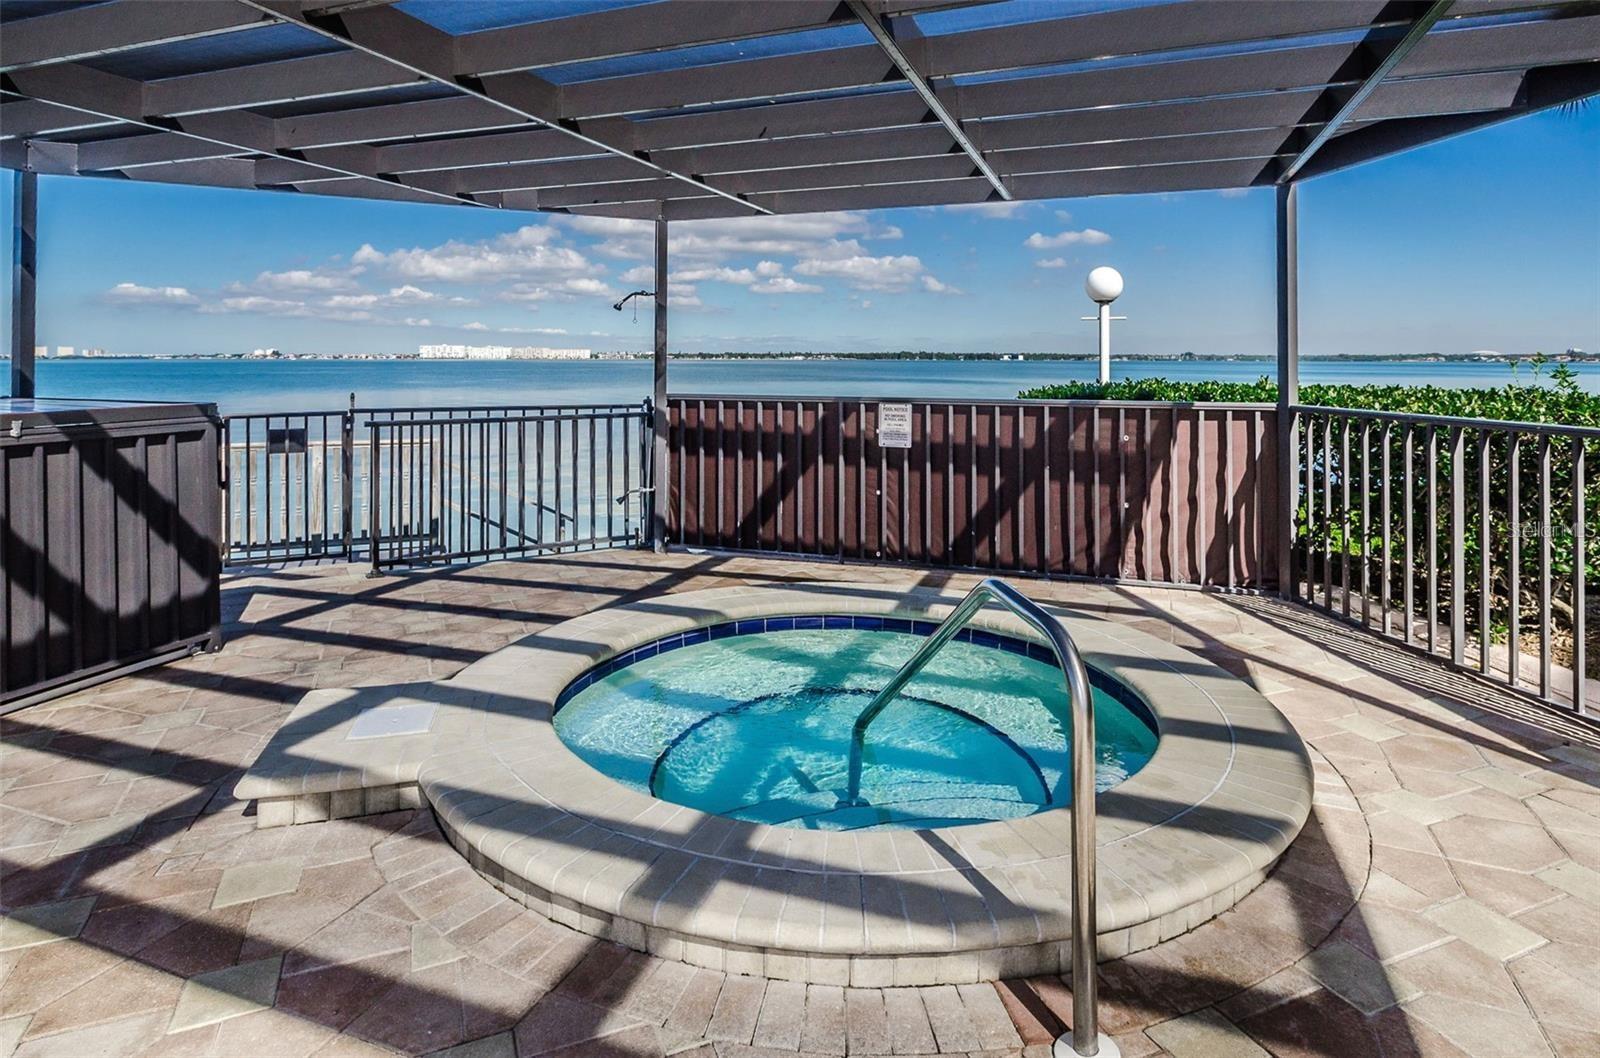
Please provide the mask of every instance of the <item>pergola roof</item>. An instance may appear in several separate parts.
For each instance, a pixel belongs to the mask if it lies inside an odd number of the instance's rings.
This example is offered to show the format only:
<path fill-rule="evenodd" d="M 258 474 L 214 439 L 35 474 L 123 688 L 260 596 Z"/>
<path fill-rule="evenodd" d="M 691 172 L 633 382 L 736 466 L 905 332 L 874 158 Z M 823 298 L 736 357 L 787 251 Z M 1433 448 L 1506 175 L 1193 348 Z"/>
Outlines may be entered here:
<path fill-rule="evenodd" d="M 0 165 L 43 172 L 486 207 L 677 219 L 1257 186 L 1330 171 L 1600 91 L 1600 3 L 1186 0 L 968 3 L 918 0 L 309 0 L 5 0 L 0 15 Z"/>

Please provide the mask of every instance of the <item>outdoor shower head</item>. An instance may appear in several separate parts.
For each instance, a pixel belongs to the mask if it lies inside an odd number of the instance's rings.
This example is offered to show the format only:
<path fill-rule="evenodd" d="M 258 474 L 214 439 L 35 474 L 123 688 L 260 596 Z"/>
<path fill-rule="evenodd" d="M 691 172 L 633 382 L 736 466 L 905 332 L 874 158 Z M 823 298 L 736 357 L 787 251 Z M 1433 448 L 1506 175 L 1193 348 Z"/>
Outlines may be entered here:
<path fill-rule="evenodd" d="M 636 297 L 653 297 L 656 292 L 648 290 L 634 290 L 613 304 L 613 308 L 617 311 L 621 312 L 626 304 L 632 299 Z"/>

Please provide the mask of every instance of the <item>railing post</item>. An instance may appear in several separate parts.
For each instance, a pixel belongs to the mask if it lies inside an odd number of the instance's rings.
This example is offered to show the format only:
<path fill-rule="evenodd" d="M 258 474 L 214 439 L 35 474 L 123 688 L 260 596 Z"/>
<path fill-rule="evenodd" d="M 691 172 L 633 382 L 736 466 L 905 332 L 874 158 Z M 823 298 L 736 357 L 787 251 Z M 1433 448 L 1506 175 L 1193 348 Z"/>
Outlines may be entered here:
<path fill-rule="evenodd" d="M 341 512 L 343 551 L 347 558 L 353 557 L 354 523 L 354 452 L 355 412 L 355 393 L 349 394 L 349 406 L 341 417 Z"/>
<path fill-rule="evenodd" d="M 1073 797 L 1070 849 L 1071 881 L 1073 1023 L 1070 1032 L 1055 1041 L 1053 1052 L 1059 1058 L 1075 1056 L 1114 1058 L 1120 1053 L 1114 1041 L 1099 1033 L 1097 1005 L 1096 784 L 1097 757 L 1093 693 L 1084 662 L 1069 633 L 1056 617 L 1003 581 L 991 576 L 970 590 L 858 715 L 852 730 L 846 790 L 837 807 L 863 806 L 860 794 L 864 738 L 873 720 L 990 599 L 1002 605 L 1047 641 L 1062 671 L 1067 690 L 1068 715 L 1062 723 L 1070 732 L 1068 771 Z"/>
<path fill-rule="evenodd" d="M 369 468 L 367 497 L 369 512 L 369 539 L 370 567 L 367 578 L 381 577 L 382 573 L 380 562 L 380 519 L 378 493 L 379 478 L 377 452 L 380 424 L 375 420 L 369 423 Z"/>
<path fill-rule="evenodd" d="M 1277 376 L 1278 518 L 1278 586 L 1280 597 L 1291 599 L 1297 596 L 1296 580 L 1291 569 L 1298 498 L 1296 494 L 1299 451 L 1297 421 L 1293 409 L 1299 402 L 1298 306 L 1297 185 L 1291 180 L 1276 187 Z"/>
<path fill-rule="evenodd" d="M 667 508 L 662 496 L 669 480 L 667 373 L 668 367 L 668 317 L 669 295 L 668 264 L 668 222 L 664 213 L 655 220 L 655 322 L 653 369 L 653 463 L 651 481 L 651 542 L 656 552 L 665 552 L 667 544 L 666 520 Z"/>

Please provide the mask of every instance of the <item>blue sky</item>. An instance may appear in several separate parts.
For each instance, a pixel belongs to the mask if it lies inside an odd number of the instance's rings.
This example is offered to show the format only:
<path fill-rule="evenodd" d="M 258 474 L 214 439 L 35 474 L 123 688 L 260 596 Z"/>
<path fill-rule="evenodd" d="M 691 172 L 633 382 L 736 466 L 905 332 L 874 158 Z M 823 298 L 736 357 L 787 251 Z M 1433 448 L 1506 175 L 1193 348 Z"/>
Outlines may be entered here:
<path fill-rule="evenodd" d="M 536 214 L 48 177 L 41 178 L 39 341 L 124 352 L 239 352 L 263 345 L 301 352 L 412 352 L 419 343 L 460 342 L 643 349 L 652 338 L 648 306 L 618 315 L 609 306 L 621 292 L 651 285 L 648 226 Z M 1012 209 L 913 209 L 674 225 L 672 343 L 674 349 L 825 350 L 1092 351 L 1094 339 L 1081 279 L 1093 265 L 1113 264 L 1127 277 L 1115 345 L 1119 353 L 1270 353 L 1274 346 L 1272 191 L 1261 190 L 1031 202 Z M 1304 352 L 1369 354 L 1600 349 L 1600 106 L 1541 114 L 1301 185 L 1302 347 Z"/>

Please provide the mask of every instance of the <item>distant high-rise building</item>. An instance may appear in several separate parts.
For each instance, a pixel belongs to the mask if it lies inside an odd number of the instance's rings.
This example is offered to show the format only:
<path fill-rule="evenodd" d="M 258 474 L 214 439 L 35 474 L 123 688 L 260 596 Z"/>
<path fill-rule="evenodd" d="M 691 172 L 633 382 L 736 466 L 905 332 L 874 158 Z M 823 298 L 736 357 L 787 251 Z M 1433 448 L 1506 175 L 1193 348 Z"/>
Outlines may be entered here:
<path fill-rule="evenodd" d="M 74 347 L 70 346 L 58 346 L 56 350 L 56 358 L 60 359 L 67 358 L 72 358 L 77 355 Z"/>
<path fill-rule="evenodd" d="M 435 345 L 418 345 L 418 356 L 423 359 L 501 360 L 510 359 L 574 360 L 593 358 L 592 350 L 585 348 L 558 348 L 527 346 L 472 346 L 461 344 L 439 344 Z"/>

